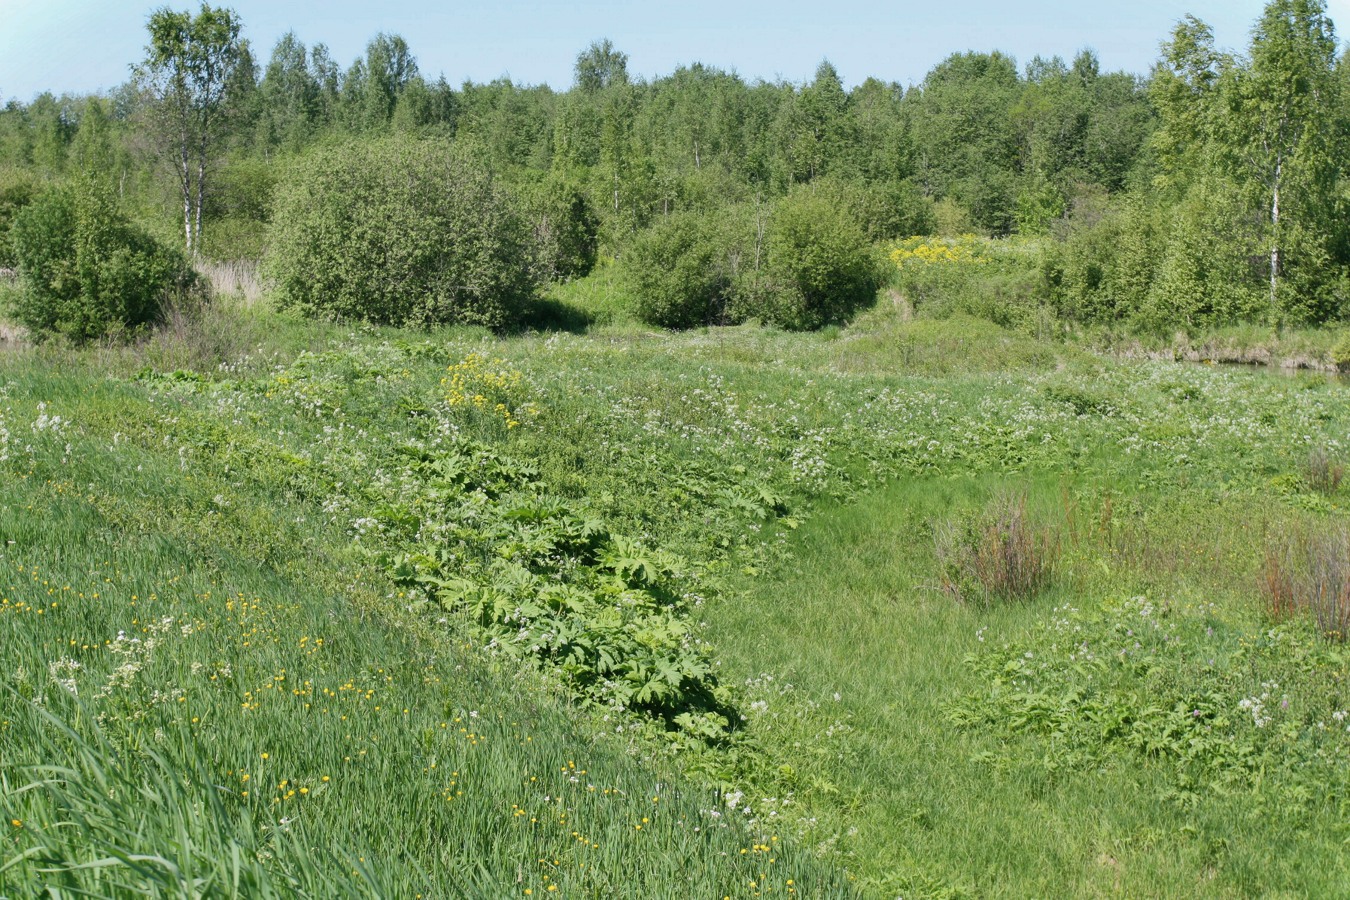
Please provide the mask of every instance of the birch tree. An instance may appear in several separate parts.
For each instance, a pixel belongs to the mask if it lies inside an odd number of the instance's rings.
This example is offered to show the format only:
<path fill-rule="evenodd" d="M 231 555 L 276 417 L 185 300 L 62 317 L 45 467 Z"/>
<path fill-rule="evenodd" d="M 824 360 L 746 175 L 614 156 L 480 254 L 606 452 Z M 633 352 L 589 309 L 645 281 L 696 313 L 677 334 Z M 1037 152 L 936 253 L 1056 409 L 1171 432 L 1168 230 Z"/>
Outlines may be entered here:
<path fill-rule="evenodd" d="M 1245 168 L 1261 193 L 1260 199 L 1269 229 L 1269 289 L 1272 312 L 1279 310 L 1278 289 L 1284 266 L 1283 256 L 1289 230 L 1290 212 L 1306 220 L 1308 210 L 1291 209 L 1288 201 L 1291 186 L 1321 182 L 1322 170 L 1335 166 L 1331 143 L 1336 40 L 1322 0 L 1274 0 L 1267 5 L 1253 32 L 1248 66 L 1235 69 L 1223 143 L 1228 156 Z M 1316 230 L 1317 223 L 1295 219 L 1293 225 Z"/>
<path fill-rule="evenodd" d="M 145 60 L 133 69 L 134 76 L 151 101 L 151 115 L 160 139 L 160 146 L 175 171 L 182 205 L 185 246 L 190 257 L 200 253 L 202 212 L 215 151 L 224 131 L 228 95 L 234 73 L 245 55 L 240 37 L 241 22 L 234 10 L 203 5 L 196 16 L 163 8 L 151 14 L 147 27 L 150 39 Z"/>

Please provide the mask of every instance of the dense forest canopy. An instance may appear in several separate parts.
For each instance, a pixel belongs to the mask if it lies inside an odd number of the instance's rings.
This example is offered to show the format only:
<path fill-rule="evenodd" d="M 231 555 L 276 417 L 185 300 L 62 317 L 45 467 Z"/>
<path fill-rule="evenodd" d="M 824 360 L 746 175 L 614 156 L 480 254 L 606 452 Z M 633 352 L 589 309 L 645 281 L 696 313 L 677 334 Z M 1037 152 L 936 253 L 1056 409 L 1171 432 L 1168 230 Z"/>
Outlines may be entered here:
<path fill-rule="evenodd" d="M 277 195 L 307 157 L 333 145 L 400 136 L 461 144 L 505 186 L 541 247 L 531 265 L 543 279 L 583 276 L 597 258 L 622 256 L 646 231 L 677 215 L 702 216 L 728 242 L 699 251 L 723 272 L 722 285 L 738 281 L 778 203 L 803 188 L 829 197 L 873 243 L 927 234 L 1037 237 L 1034 300 L 1067 321 L 1128 321 L 1151 327 L 1247 320 L 1319 324 L 1350 313 L 1345 143 L 1350 134 L 1346 63 L 1321 0 L 1271 0 L 1241 54 L 1221 52 L 1206 24 L 1192 17 L 1178 23 L 1148 75 L 1101 71 L 1094 52 L 1019 62 L 1000 52 L 955 52 L 911 87 L 868 78 L 849 91 L 829 60 L 804 84 L 755 80 L 697 63 L 650 80 L 630 76 L 625 54 L 605 39 L 578 54 L 573 85 L 566 92 L 500 80 L 455 86 L 421 71 L 406 39 L 381 32 L 344 68 L 325 47 L 286 33 L 263 60 L 238 28 L 224 38 L 230 58 L 206 100 L 183 107 L 205 122 L 191 154 L 166 152 L 165 104 L 175 87 L 163 77 L 164 37 L 154 34 L 134 78 L 105 96 L 37 96 L 30 104 L 11 99 L 0 110 L 0 229 L 46 188 L 79 176 L 100 183 L 141 226 L 208 258 L 257 258 L 264 253 Z M 736 302 L 728 293 L 693 314 L 710 322 Z M 232 12 L 202 7 L 208 13 L 239 25 Z M 0 265 L 16 264 L 7 241 Z"/>

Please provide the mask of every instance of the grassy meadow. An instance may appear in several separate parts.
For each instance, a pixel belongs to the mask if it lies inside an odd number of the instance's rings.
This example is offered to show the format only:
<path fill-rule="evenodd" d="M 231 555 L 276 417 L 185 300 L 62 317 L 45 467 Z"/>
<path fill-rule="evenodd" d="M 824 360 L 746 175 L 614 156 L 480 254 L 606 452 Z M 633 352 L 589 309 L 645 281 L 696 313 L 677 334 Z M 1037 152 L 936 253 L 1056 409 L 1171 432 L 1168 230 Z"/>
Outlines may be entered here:
<path fill-rule="evenodd" d="M 969 317 L 918 320 L 887 300 L 847 327 L 800 335 L 752 326 L 664 333 L 632 324 L 604 267 L 554 295 L 549 330 L 504 336 L 468 329 L 422 332 L 304 322 L 228 297 L 135 343 L 71 350 L 51 344 L 0 351 L 0 803 L 5 817 L 0 896 L 742 897 L 1333 896 L 1350 892 L 1350 720 L 1344 461 L 1350 399 L 1340 381 L 1171 363 L 1120 361 Z"/>

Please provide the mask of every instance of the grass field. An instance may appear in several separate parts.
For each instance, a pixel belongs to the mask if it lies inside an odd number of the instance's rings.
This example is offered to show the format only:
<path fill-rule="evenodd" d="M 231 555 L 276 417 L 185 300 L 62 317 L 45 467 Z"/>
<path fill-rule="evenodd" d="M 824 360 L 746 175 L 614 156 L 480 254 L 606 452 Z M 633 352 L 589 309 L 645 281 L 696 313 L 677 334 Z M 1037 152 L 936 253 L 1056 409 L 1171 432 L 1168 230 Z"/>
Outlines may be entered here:
<path fill-rule="evenodd" d="M 139 345 L 73 351 L 41 346 L 0 355 L 0 638 L 5 690 L 0 697 L 0 800 L 6 820 L 0 895 L 419 896 L 1333 896 L 1350 890 L 1343 843 L 1350 837 L 1350 658 L 1334 636 L 1341 595 L 1323 590 L 1344 568 L 1346 388 L 1325 376 L 1279 379 L 1200 366 L 1118 363 L 971 319 L 911 320 L 883 306 L 848 328 L 801 336 L 751 327 L 664 334 L 636 328 L 614 312 L 588 328 L 570 305 L 609 301 L 603 273 L 555 302 L 567 331 L 496 337 L 477 331 L 417 333 L 294 322 L 257 303 L 186 317 Z M 988 578 L 1017 540 L 1035 576 L 1023 597 Z"/>

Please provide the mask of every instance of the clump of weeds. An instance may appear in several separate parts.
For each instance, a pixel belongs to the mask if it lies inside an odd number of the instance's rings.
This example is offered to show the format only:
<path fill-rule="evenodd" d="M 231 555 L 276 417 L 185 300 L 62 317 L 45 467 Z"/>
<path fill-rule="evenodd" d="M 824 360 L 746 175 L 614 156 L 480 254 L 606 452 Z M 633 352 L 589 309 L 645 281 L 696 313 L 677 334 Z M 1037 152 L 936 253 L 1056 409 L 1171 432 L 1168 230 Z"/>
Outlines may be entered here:
<path fill-rule="evenodd" d="M 1060 537 L 1057 529 L 1034 521 L 1028 512 L 1025 492 L 997 495 L 978 515 L 941 522 L 934 530 L 941 590 L 959 601 L 987 607 L 999 602 L 1022 601 L 1034 598 L 1053 583 L 1060 555 Z"/>
<path fill-rule="evenodd" d="M 1333 640 L 1344 641 L 1350 632 L 1350 531 L 1344 524 L 1316 529 L 1307 526 L 1272 537 L 1267 543 L 1265 563 L 1262 570 L 1260 586 L 1267 614 L 1276 621 L 1302 616 L 1310 616 L 1324 635 Z"/>

